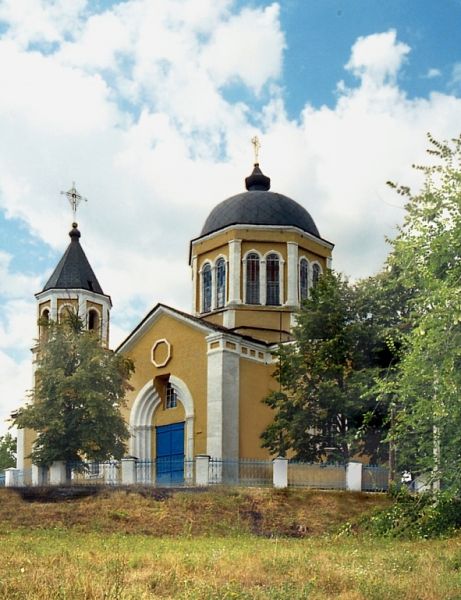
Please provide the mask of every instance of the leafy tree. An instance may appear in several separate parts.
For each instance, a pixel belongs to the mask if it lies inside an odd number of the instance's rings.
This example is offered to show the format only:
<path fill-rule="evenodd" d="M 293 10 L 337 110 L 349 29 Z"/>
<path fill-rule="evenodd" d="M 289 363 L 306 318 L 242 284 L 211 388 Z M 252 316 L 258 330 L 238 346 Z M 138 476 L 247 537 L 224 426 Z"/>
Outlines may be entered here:
<path fill-rule="evenodd" d="M 263 401 L 275 411 L 274 420 L 262 434 L 263 445 L 275 454 L 284 455 L 289 451 L 299 460 L 337 459 L 346 460 L 357 451 L 363 450 L 363 434 L 371 427 L 382 423 L 387 407 L 377 408 L 375 398 L 367 393 L 383 363 L 386 367 L 391 359 L 385 339 L 383 320 L 377 316 L 383 312 L 379 307 L 380 297 L 375 290 L 377 284 L 372 279 L 352 287 L 338 274 L 329 271 L 323 275 L 298 314 L 293 343 L 281 346 L 277 354 L 279 360 L 275 376 L 281 387 Z M 375 307 L 369 298 L 374 298 Z"/>
<path fill-rule="evenodd" d="M 128 381 L 134 367 L 132 361 L 101 346 L 98 336 L 92 332 L 84 331 L 82 322 L 76 315 L 70 314 L 63 323 L 45 321 L 40 325 L 47 328 L 38 349 L 36 360 L 36 384 L 31 393 L 31 402 L 17 411 L 13 418 L 13 424 L 20 428 L 30 428 L 38 433 L 31 456 L 35 464 L 49 465 L 54 461 L 81 463 L 85 460 L 100 461 L 112 458 L 121 458 L 125 451 L 125 443 L 130 435 L 120 411 L 125 404 L 124 397 L 129 386 Z"/>
<path fill-rule="evenodd" d="M 16 440 L 10 433 L 6 433 L 4 436 L 0 436 L 0 471 L 7 469 L 16 465 Z"/>
<path fill-rule="evenodd" d="M 436 160 L 435 164 L 416 168 L 422 171 L 425 179 L 421 191 L 414 195 L 408 187 L 391 184 L 406 200 L 406 215 L 404 223 L 392 244 L 394 248 L 387 263 L 398 273 L 397 280 L 399 285 L 411 291 L 407 318 L 408 332 L 402 339 L 401 358 L 395 381 L 381 381 L 380 387 L 382 394 L 394 394 L 398 409 L 392 435 L 398 446 L 400 466 L 426 474 L 432 471 L 434 480 L 441 480 L 456 491 L 461 488 L 461 238 L 461 137 L 441 143 L 429 136 L 430 148 L 428 152 Z"/>

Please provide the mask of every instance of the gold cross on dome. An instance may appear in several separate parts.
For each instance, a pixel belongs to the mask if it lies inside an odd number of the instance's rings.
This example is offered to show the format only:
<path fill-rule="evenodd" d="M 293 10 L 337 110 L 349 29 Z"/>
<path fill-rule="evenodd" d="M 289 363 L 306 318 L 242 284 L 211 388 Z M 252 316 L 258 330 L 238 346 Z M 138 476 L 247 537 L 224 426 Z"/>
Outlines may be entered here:
<path fill-rule="evenodd" d="M 251 140 L 252 145 L 253 143 L 254 149 L 254 153 L 255 161 L 254 159 L 255 164 L 259 164 L 259 152 L 261 145 L 259 138 L 255 135 Z"/>
<path fill-rule="evenodd" d="M 73 214 L 73 220 L 76 221 L 76 215 L 77 209 L 82 200 L 87 202 L 87 199 L 81 196 L 78 192 L 75 187 L 75 182 L 73 182 L 71 188 L 67 192 L 61 191 L 61 194 L 66 196 L 70 204 Z"/>

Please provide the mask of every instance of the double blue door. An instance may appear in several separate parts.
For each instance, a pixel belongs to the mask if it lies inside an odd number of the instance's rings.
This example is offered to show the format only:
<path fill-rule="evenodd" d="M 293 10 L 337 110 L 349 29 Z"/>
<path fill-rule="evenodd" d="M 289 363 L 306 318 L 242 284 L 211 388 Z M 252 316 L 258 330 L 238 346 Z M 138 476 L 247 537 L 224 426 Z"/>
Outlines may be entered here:
<path fill-rule="evenodd" d="M 181 483 L 184 479 L 184 422 L 169 425 L 156 427 L 156 477 L 157 483 L 164 484 L 168 484 Z"/>

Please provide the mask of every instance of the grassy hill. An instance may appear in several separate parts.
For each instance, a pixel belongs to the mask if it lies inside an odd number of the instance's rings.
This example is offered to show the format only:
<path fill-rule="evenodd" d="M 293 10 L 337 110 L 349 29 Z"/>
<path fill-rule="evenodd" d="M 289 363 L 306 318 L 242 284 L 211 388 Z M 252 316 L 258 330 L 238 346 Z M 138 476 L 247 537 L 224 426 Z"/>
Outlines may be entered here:
<path fill-rule="evenodd" d="M 58 502 L 26 502 L 15 492 L 0 489 L 0 600 L 274 600 L 461 600 L 461 538 L 410 541 L 376 538 L 360 534 L 351 536 L 337 535 L 338 527 L 345 522 L 363 517 L 390 502 L 385 495 L 300 490 L 278 491 L 270 489 L 235 489 L 173 493 L 141 489 L 139 494 L 129 491 L 103 491 L 95 496 Z"/>
<path fill-rule="evenodd" d="M 317 536 L 335 530 L 341 524 L 389 503 L 388 498 L 382 494 L 350 493 L 332 491 L 282 490 L 251 488 L 176 491 L 141 488 L 137 491 L 102 489 L 96 495 L 65 501 L 46 501 L 55 498 L 57 494 L 49 496 L 45 490 L 34 497 L 40 501 L 24 501 L 17 492 L 6 490 L 0 490 L 0 520 L 7 529 L 25 527 L 30 529 L 55 527 L 72 528 L 87 532 L 94 531 L 112 533 L 144 534 L 158 536 L 255 534 L 266 537 L 282 536 L 295 537 Z"/>

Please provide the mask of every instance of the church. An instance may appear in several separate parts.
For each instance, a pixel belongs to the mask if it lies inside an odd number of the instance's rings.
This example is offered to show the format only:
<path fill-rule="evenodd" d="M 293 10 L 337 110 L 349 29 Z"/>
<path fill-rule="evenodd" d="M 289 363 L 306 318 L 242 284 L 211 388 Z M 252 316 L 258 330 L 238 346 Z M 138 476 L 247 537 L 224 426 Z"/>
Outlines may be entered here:
<path fill-rule="evenodd" d="M 148 461 L 160 458 L 194 459 L 198 454 L 225 460 L 270 458 L 268 451 L 261 447 L 261 434 L 272 419 L 272 412 L 261 400 L 278 385 L 273 376 L 275 366 L 272 353 L 279 343 L 289 341 L 297 310 L 322 273 L 331 266 L 332 243 L 322 238 L 312 217 L 303 206 L 287 196 L 271 190 L 270 178 L 262 173 L 257 157 L 253 171 L 245 180 L 245 190 L 218 203 L 208 216 L 199 235 L 190 242 L 189 257 L 192 285 L 192 311 L 188 313 L 163 304 L 155 305 L 116 350 L 134 361 L 135 367 L 124 413 L 131 435 L 127 454 Z M 103 345 L 108 346 L 111 299 L 102 289 L 82 248 L 79 231 L 75 222 L 69 235 L 71 241 L 59 263 L 41 291 L 36 294 L 38 318 L 59 319 L 64 310 L 74 310 L 85 319 L 85 327 L 98 333 Z M 25 429 L 18 437 L 18 468 L 28 466 L 34 433 Z"/>

